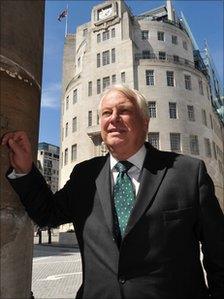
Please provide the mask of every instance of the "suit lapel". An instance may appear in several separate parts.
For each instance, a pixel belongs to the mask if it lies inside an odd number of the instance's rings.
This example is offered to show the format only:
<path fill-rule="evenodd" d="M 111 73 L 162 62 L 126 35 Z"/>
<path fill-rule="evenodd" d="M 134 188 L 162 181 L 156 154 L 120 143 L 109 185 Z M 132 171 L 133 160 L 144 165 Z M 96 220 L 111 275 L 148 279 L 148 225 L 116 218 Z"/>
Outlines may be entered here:
<path fill-rule="evenodd" d="M 109 229 L 112 234 L 113 232 L 113 218 L 111 202 L 111 181 L 109 167 L 110 162 L 108 157 L 103 167 L 96 180 L 96 186 L 99 197 L 103 210 L 106 221 Z"/>
<path fill-rule="evenodd" d="M 160 156 L 159 151 L 150 146 L 149 146 L 143 166 L 142 175 L 141 173 L 139 191 L 137 196 L 136 203 L 133 209 L 126 228 L 125 237 L 135 225 L 140 218 L 148 207 L 149 207 L 153 200 L 156 193 L 159 188 L 166 173 L 167 167 L 163 162 Z"/>

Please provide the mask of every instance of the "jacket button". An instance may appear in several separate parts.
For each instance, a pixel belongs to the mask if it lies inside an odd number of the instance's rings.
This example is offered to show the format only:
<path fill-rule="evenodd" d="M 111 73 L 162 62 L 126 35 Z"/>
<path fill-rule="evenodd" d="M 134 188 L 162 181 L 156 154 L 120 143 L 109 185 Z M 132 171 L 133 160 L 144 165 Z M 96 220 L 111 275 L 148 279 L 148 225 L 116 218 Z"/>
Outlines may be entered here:
<path fill-rule="evenodd" d="M 124 278 L 123 276 L 119 278 L 119 282 L 122 284 L 124 284 L 126 281 L 125 276 Z"/>

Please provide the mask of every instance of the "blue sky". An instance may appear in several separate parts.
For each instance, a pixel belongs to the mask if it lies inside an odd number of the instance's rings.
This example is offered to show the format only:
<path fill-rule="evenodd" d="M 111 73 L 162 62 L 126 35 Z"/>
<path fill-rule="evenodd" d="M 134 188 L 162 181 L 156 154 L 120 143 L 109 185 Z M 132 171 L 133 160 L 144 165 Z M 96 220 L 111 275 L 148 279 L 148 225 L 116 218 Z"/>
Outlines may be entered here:
<path fill-rule="evenodd" d="M 44 53 L 43 74 L 40 124 L 39 141 L 53 144 L 60 145 L 60 109 L 62 62 L 65 28 L 65 17 L 60 23 L 57 19 L 59 14 L 66 8 L 67 4 L 69 9 L 68 24 L 68 33 L 75 33 L 76 27 L 86 22 L 90 21 L 91 9 L 95 5 L 105 1 L 85 0 L 61 1 L 51 0 L 47 0 L 45 8 L 45 30 Z M 224 53 L 223 42 L 223 25 L 224 27 L 223 14 L 224 4 L 223 0 L 199 1 L 190 0 L 186 1 L 182 0 L 174 0 L 173 4 L 177 13 L 180 15 L 180 10 L 184 13 L 196 41 L 200 49 L 204 49 L 204 41 L 207 40 L 211 52 L 218 72 L 223 83 L 223 57 Z M 126 2 L 131 9 L 133 14 L 136 15 L 151 9 L 165 4 L 165 1 L 137 0 L 127 0 Z"/>

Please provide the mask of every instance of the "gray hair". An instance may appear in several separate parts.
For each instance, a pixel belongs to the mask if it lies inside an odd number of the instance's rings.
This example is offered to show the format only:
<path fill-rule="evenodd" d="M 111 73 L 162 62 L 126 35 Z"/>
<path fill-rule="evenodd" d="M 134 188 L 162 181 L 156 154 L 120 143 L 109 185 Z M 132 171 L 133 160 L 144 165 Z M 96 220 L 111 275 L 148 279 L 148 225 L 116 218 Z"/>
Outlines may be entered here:
<path fill-rule="evenodd" d="M 123 94 L 130 100 L 134 102 L 138 107 L 143 117 L 149 120 L 149 112 L 146 99 L 145 98 L 138 90 L 132 89 L 125 85 L 119 84 L 115 84 L 106 88 L 101 97 L 99 105 L 99 116 L 101 111 L 102 102 L 104 99 L 110 92 L 115 91 L 121 92 Z"/>

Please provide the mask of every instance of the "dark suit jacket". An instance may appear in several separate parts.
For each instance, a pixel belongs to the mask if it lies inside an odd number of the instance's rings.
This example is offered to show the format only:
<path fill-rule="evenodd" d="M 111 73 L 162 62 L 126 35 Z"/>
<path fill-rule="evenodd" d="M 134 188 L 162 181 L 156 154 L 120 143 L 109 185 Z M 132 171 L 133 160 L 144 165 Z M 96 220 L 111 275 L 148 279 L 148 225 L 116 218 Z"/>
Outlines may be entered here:
<path fill-rule="evenodd" d="M 135 206 L 130 217 L 124 238 L 119 249 L 113 231 L 113 225 L 109 163 L 108 156 L 95 158 L 76 165 L 71 174 L 70 179 L 62 189 L 53 195 L 35 166 L 30 173 L 24 177 L 9 181 L 20 197 L 30 217 L 40 226 L 57 226 L 64 223 L 73 222 L 75 227 L 82 257 L 83 275 L 83 283 L 76 298 L 91 299 L 203 299 L 209 298 L 218 299 L 224 299 L 224 225 L 223 214 L 215 197 L 213 184 L 207 173 L 203 162 L 193 158 L 168 152 L 161 152 L 146 144 L 147 152 L 141 176 L 141 182 Z M 206 286 L 200 261 L 200 240 L 204 257 L 204 266 L 207 272 L 209 291 Z"/>

